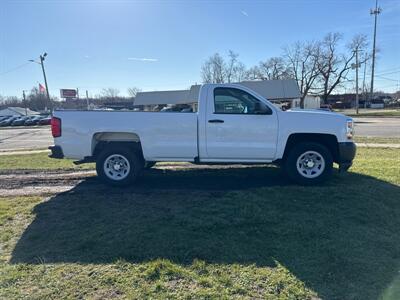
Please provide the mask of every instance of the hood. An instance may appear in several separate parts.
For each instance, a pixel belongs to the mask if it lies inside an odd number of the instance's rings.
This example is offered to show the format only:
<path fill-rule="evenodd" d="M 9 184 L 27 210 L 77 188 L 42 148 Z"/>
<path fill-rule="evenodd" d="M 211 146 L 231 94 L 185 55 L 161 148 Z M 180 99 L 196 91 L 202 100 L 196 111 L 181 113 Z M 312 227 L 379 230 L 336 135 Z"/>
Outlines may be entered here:
<path fill-rule="evenodd" d="M 314 116 L 318 115 L 319 116 L 333 116 L 346 118 L 350 119 L 351 118 L 343 114 L 335 112 L 322 110 L 316 109 L 292 109 L 285 111 L 285 113 L 294 114 L 308 115 L 310 116 L 314 115 Z"/>

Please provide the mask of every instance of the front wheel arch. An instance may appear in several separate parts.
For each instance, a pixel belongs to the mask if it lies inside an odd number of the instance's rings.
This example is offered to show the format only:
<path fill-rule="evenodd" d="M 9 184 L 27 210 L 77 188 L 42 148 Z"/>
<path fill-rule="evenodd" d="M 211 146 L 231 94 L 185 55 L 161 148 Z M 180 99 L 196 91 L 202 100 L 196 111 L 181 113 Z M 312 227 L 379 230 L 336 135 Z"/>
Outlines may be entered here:
<path fill-rule="evenodd" d="M 301 143 L 313 143 L 320 144 L 326 147 L 330 152 L 333 158 L 334 162 L 339 162 L 339 155 L 338 140 L 336 136 L 332 134 L 310 133 L 291 133 L 288 138 L 285 145 L 285 149 L 282 158 L 284 161 L 293 147 Z"/>

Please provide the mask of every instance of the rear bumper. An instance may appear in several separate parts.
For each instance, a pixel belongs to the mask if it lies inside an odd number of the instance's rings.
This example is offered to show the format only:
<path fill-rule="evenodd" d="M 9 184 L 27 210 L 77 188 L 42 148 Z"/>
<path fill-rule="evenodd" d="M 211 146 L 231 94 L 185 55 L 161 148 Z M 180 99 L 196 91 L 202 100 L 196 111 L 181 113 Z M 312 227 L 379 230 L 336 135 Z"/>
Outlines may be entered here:
<path fill-rule="evenodd" d="M 51 154 L 50 152 L 49 156 L 51 158 L 61 159 L 64 158 L 64 155 L 61 147 L 59 146 L 51 146 L 47 148 L 51 150 Z"/>
<path fill-rule="evenodd" d="M 346 171 L 351 167 L 352 163 L 353 160 L 356 154 L 356 147 L 355 143 L 351 142 L 344 142 L 338 144 L 339 155 L 338 160 L 339 167 L 340 171 Z"/>

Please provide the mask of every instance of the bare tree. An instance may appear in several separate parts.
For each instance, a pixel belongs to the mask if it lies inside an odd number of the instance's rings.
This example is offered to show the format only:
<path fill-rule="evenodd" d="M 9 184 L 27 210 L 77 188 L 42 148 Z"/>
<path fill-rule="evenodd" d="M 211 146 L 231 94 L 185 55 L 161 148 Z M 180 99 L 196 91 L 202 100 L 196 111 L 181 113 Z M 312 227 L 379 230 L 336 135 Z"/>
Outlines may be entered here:
<path fill-rule="evenodd" d="M 246 76 L 245 74 L 246 79 L 251 80 L 260 80 L 261 78 L 261 72 L 259 66 L 258 67 L 257 65 L 250 68 L 246 71 Z"/>
<path fill-rule="evenodd" d="M 239 82 L 245 79 L 246 77 L 246 66 L 241 62 L 237 62 L 234 68 L 234 72 L 232 77 L 232 81 L 229 82 Z"/>
<path fill-rule="evenodd" d="M 112 88 L 104 88 L 106 89 L 102 89 L 101 94 L 100 92 L 101 97 L 105 98 L 109 98 L 114 99 L 117 97 L 118 97 L 119 91 L 118 89 Z"/>
<path fill-rule="evenodd" d="M 202 79 L 204 83 L 225 83 L 236 82 L 240 81 L 244 79 L 246 74 L 246 69 L 244 64 L 238 60 L 238 55 L 231 50 L 228 52 L 228 57 L 227 61 L 218 53 L 216 53 L 204 62 L 202 66 L 201 73 Z"/>
<path fill-rule="evenodd" d="M 226 77 L 225 73 L 226 69 L 226 65 L 224 60 L 222 56 L 218 53 L 215 53 L 215 54 L 205 61 L 204 65 L 203 63 L 201 74 L 202 72 L 202 78 L 204 83 L 224 83 Z"/>
<path fill-rule="evenodd" d="M 136 87 L 131 87 L 133 88 L 128 88 L 128 90 L 127 90 L 130 97 L 134 98 L 138 92 L 141 92 L 141 89 Z"/>
<path fill-rule="evenodd" d="M 232 82 L 235 72 L 235 68 L 238 61 L 237 58 L 238 58 L 238 54 L 233 52 L 232 50 L 229 50 L 229 54 L 228 55 L 229 59 L 227 64 L 226 67 L 225 76 L 226 74 L 226 80 L 228 83 Z"/>
<path fill-rule="evenodd" d="M 15 96 L 12 96 L 4 97 L 0 95 L 0 109 L 6 108 L 9 107 L 22 107 L 22 101 Z"/>
<path fill-rule="evenodd" d="M 260 73 L 259 75 L 260 79 L 265 80 L 272 80 L 285 79 L 289 77 L 289 72 L 284 60 L 282 57 L 273 57 L 263 62 L 260 62 L 259 67 Z"/>
<path fill-rule="evenodd" d="M 365 35 L 359 35 L 355 36 L 347 47 L 347 52 L 342 54 L 339 50 L 340 44 L 343 36 L 339 33 L 329 33 L 324 37 L 319 46 L 320 49 L 317 61 L 318 70 L 321 75 L 319 79 L 321 86 L 320 90 L 321 92 L 323 101 L 327 104 L 328 97 L 335 89 L 348 80 L 347 76 L 352 67 L 352 62 L 355 56 L 355 51 L 359 51 L 366 46 L 366 39 Z M 361 63 L 365 63 L 365 61 L 361 61 Z"/>
<path fill-rule="evenodd" d="M 320 74 L 318 69 L 318 65 L 319 51 L 318 43 L 314 42 L 308 42 L 304 43 L 298 42 L 290 46 L 289 46 L 284 49 L 284 56 L 286 63 L 288 74 L 297 81 L 301 93 L 300 100 L 300 107 L 304 109 L 304 100 L 305 98 L 313 87 L 315 81 Z"/>
<path fill-rule="evenodd" d="M 238 55 L 230 50 L 226 61 L 218 52 L 206 60 L 202 66 L 201 74 L 204 83 L 214 83 L 237 82 L 244 79 L 255 80 L 269 80 L 293 78 L 297 81 L 301 95 L 300 96 L 300 106 L 304 109 L 304 99 L 309 94 L 320 94 L 325 102 L 330 94 L 349 81 L 347 77 L 351 69 L 355 50 L 360 50 L 366 46 L 366 39 L 364 35 L 359 35 L 354 37 L 350 44 L 346 46 L 346 51 L 341 50 L 342 35 L 338 33 L 329 33 L 320 41 L 298 42 L 286 47 L 282 56 L 278 57 L 272 57 L 246 70 L 246 66 L 238 60 Z M 359 64 L 365 64 L 371 55 L 361 56 Z"/>
<path fill-rule="evenodd" d="M 233 82 L 238 82 L 242 80 L 245 76 L 245 66 L 242 62 L 238 61 L 238 57 L 239 55 L 231 50 L 229 50 L 228 57 L 229 58 L 225 68 L 226 68 L 225 73 L 224 71 L 226 78 L 226 82 L 230 83 Z"/>
<path fill-rule="evenodd" d="M 46 109 L 44 108 L 49 105 L 46 97 L 45 94 L 39 91 L 38 87 L 33 87 L 27 97 L 27 99 L 28 107 L 32 109 L 37 111 Z M 50 103 L 50 108 L 52 108 L 53 104 L 51 100 Z"/>

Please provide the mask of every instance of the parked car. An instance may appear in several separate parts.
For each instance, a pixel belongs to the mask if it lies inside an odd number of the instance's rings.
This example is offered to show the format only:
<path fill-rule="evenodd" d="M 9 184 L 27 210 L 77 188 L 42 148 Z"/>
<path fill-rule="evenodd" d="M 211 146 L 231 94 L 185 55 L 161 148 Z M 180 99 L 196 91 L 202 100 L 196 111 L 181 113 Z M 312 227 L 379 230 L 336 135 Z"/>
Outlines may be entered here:
<path fill-rule="evenodd" d="M 50 125 L 51 119 L 51 117 L 49 116 L 47 117 L 45 117 L 40 120 L 39 120 L 38 124 L 41 125 Z"/>
<path fill-rule="evenodd" d="M 351 165 L 356 152 L 356 147 L 352 140 L 353 134 L 353 120 L 345 115 L 318 110 L 293 110 L 283 111 L 250 89 L 239 84 L 206 84 L 201 86 L 198 96 L 198 112 L 192 113 L 171 112 L 167 113 L 155 112 L 83 111 L 55 111 L 50 124 L 55 145 L 50 148 L 52 158 L 71 158 L 79 161 L 75 163 L 96 162 L 97 175 L 106 183 L 120 186 L 129 184 L 139 177 L 147 162 L 172 161 L 184 161 L 199 164 L 230 163 L 274 163 L 283 167 L 289 178 L 298 183 L 307 185 L 320 183 L 329 179 L 333 169 L 333 162 L 338 163 L 340 171 L 346 171 Z"/>
<path fill-rule="evenodd" d="M 332 106 L 328 104 L 321 104 L 320 106 L 320 110 L 328 111 L 332 111 Z"/>
<path fill-rule="evenodd" d="M 25 121 L 25 125 L 28 126 L 30 126 L 37 125 L 42 118 L 43 120 L 43 117 L 38 115 L 34 115 L 36 116 L 31 116 L 30 118 Z"/>
<path fill-rule="evenodd" d="M 21 126 L 25 124 L 25 121 L 30 117 L 26 116 L 22 116 L 14 120 L 11 124 L 13 126 Z"/>
<path fill-rule="evenodd" d="M 2 121 L 7 119 L 11 117 L 12 116 L 1 116 L 0 118 L 0 122 L 2 122 Z"/>
<path fill-rule="evenodd" d="M 12 116 L 0 122 L 0 126 L 2 127 L 9 126 L 11 125 L 13 121 L 19 118 L 19 116 Z"/>

